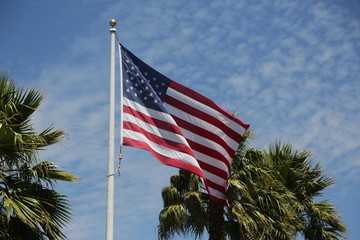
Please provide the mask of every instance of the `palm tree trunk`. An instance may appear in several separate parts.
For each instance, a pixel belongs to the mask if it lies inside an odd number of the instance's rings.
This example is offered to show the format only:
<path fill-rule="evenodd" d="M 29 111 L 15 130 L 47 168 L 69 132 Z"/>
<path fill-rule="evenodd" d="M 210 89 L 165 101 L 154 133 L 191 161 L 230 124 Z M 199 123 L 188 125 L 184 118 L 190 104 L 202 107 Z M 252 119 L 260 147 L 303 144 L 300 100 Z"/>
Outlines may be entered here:
<path fill-rule="evenodd" d="M 226 235 L 224 225 L 224 210 L 223 206 L 218 204 L 214 202 L 211 202 L 209 206 L 209 240 L 224 240 L 226 239 Z"/>

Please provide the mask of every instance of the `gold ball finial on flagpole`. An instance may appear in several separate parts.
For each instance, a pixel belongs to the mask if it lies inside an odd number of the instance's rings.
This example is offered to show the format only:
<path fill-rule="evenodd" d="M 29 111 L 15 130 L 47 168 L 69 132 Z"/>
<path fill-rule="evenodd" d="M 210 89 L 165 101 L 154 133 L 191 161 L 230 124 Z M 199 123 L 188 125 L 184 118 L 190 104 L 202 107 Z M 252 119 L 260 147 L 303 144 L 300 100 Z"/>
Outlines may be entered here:
<path fill-rule="evenodd" d="M 116 20 L 115 19 L 111 19 L 110 22 L 109 22 L 112 27 L 114 27 L 116 24 Z"/>

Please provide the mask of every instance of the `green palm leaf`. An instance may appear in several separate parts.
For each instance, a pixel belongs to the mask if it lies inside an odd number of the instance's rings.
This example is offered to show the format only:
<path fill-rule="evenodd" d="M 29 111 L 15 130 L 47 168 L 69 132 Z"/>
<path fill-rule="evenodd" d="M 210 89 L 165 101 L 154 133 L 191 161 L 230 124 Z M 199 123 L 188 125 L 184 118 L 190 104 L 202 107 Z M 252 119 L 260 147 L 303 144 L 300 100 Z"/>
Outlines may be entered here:
<path fill-rule="evenodd" d="M 18 89 L 15 85 L 6 75 L 0 74 L 0 210 L 0 238 L 12 240 L 27 239 L 65 239 L 62 229 L 71 221 L 72 212 L 67 197 L 58 193 L 54 188 L 58 181 L 75 182 L 78 178 L 74 175 L 63 171 L 54 163 L 47 161 L 40 162 L 38 158 L 38 151 L 44 149 L 53 144 L 60 142 L 65 136 L 64 132 L 50 127 L 39 133 L 34 130 L 31 120 L 33 113 L 38 109 L 44 98 L 40 92 L 34 89 Z"/>
<path fill-rule="evenodd" d="M 158 235 L 159 239 L 169 239 L 175 234 L 191 234 L 196 238 L 200 237 L 204 231 L 208 231 L 211 240 L 224 240 L 226 236 L 232 240 L 244 239 L 249 240 L 288 240 L 295 239 L 297 234 L 301 233 L 306 239 L 313 240 L 327 239 L 332 240 L 345 238 L 346 228 L 341 222 L 341 218 L 336 212 L 335 207 L 327 202 L 316 202 L 315 198 L 322 195 L 323 190 L 334 183 L 333 179 L 324 174 L 319 164 L 313 164 L 310 158 L 312 154 L 309 150 L 294 151 L 290 144 L 277 142 L 270 145 L 268 149 L 262 151 L 247 147 L 247 142 L 242 142 L 233 161 L 229 179 L 229 185 L 227 193 L 228 199 L 232 205 L 232 208 L 217 205 L 212 203 L 204 188 L 200 179 L 191 173 L 181 170 L 170 178 L 170 186 L 163 188 L 162 194 L 164 207 L 159 216 Z M 245 140 L 253 138 L 249 131 L 245 136 Z"/>

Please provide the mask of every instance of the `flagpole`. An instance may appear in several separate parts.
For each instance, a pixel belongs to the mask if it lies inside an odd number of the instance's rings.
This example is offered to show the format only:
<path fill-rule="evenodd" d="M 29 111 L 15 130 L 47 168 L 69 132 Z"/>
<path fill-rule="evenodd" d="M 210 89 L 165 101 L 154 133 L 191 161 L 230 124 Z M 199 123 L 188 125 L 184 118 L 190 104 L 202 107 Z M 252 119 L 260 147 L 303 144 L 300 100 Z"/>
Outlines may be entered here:
<path fill-rule="evenodd" d="M 122 47 L 118 41 L 119 60 L 120 70 L 120 145 L 119 164 L 121 164 L 120 163 L 122 159 L 122 155 L 123 137 L 123 74 L 122 55 L 122 51 L 121 49 Z M 119 169 L 120 169 L 120 165 L 119 165 Z"/>
<path fill-rule="evenodd" d="M 115 48 L 116 30 L 115 26 L 117 20 L 113 19 L 109 21 L 111 26 L 110 31 L 110 84 L 109 115 L 109 138 L 108 161 L 107 189 L 107 200 L 106 223 L 106 240 L 113 240 L 114 232 L 114 147 L 115 125 Z"/>

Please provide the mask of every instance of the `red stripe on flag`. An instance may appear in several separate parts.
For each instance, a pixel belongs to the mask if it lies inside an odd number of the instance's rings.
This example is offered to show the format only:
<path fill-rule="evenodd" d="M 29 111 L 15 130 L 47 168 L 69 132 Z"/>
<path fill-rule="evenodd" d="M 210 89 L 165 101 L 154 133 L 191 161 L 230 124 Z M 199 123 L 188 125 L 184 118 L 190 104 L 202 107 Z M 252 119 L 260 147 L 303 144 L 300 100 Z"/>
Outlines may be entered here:
<path fill-rule="evenodd" d="M 213 182 L 208 179 L 207 178 L 207 182 L 206 182 L 208 187 L 212 188 L 220 192 L 225 195 L 226 195 L 226 190 L 224 186 L 219 185 L 214 182 Z"/>
<path fill-rule="evenodd" d="M 168 86 L 183 94 L 214 109 L 231 119 L 242 126 L 243 128 L 248 129 L 250 125 L 245 123 L 220 107 L 211 100 L 208 98 L 198 93 L 193 90 L 178 83 L 174 81 L 171 81 L 170 86 Z"/>
<path fill-rule="evenodd" d="M 222 122 L 216 118 L 195 108 L 184 103 L 168 95 L 165 96 L 164 102 L 168 103 L 170 105 L 187 113 L 203 120 L 219 128 L 220 129 L 231 138 L 236 142 L 240 142 L 242 138 L 242 136 L 227 126 Z"/>
<path fill-rule="evenodd" d="M 186 162 L 176 159 L 165 156 L 160 154 L 152 149 L 152 147 L 148 144 L 144 142 L 129 138 L 125 137 L 124 136 L 123 141 L 124 145 L 131 146 L 137 148 L 143 149 L 148 151 L 154 156 L 162 163 L 166 165 L 175 167 L 183 169 L 191 172 L 205 179 L 203 172 L 198 168 Z"/>
<path fill-rule="evenodd" d="M 170 149 L 181 152 L 186 153 L 194 157 L 195 159 L 195 157 L 191 149 L 187 146 L 180 143 L 169 140 L 162 137 L 160 137 L 146 130 L 131 122 L 125 121 L 124 120 L 123 125 L 124 129 L 126 129 L 138 132 L 145 136 L 148 140 L 164 147 Z"/>
<path fill-rule="evenodd" d="M 222 154 L 215 150 L 206 146 L 199 144 L 191 140 L 187 139 L 188 142 L 191 148 L 192 149 L 201 153 L 205 155 L 209 156 L 225 163 L 228 168 L 230 168 L 230 164 L 227 158 L 225 158 Z M 232 160 L 231 158 L 230 160 Z"/>
<path fill-rule="evenodd" d="M 123 107 L 123 112 L 132 115 L 137 118 L 147 123 L 162 129 L 168 131 L 181 135 L 182 135 L 181 131 L 178 126 L 177 126 L 166 121 L 163 121 L 158 119 L 152 118 L 146 115 L 141 112 L 139 112 L 133 108 L 125 105 Z"/>
<path fill-rule="evenodd" d="M 178 126 L 196 134 L 201 136 L 214 142 L 222 146 L 229 155 L 231 159 L 236 154 L 235 150 L 228 146 L 224 140 L 220 137 L 212 132 L 193 124 L 183 120 L 178 117 L 174 116 L 172 116 L 175 121 L 178 125 Z"/>
<path fill-rule="evenodd" d="M 212 165 L 208 164 L 207 163 L 200 160 L 198 160 L 199 166 L 200 164 L 201 169 L 203 169 L 208 172 L 213 174 L 225 180 L 226 182 L 228 179 L 228 173 L 225 171 Z"/>

